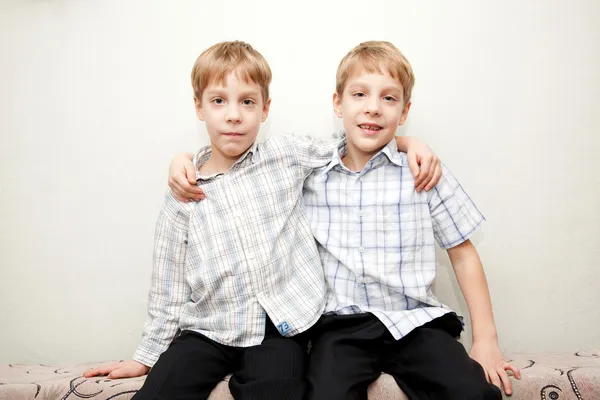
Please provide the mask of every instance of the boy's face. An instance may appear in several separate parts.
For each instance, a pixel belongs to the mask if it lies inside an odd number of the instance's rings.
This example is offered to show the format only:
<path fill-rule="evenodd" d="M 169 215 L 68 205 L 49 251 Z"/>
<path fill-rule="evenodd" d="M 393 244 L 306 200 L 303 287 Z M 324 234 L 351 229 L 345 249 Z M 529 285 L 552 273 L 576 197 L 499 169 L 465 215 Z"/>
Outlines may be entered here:
<path fill-rule="evenodd" d="M 403 97 L 403 88 L 400 82 L 387 74 L 373 73 L 357 70 L 348 80 L 341 96 L 335 93 L 333 98 L 334 110 L 337 116 L 342 118 L 347 137 L 348 151 L 357 151 L 364 155 L 374 155 L 394 137 L 398 126 L 402 125 L 406 120 L 410 106 L 410 102 L 405 105 Z"/>
<path fill-rule="evenodd" d="M 223 83 L 217 82 L 212 82 L 204 89 L 201 100 L 194 98 L 198 118 L 205 123 L 210 138 L 213 156 L 217 156 L 234 161 L 249 148 L 255 141 L 261 124 L 267 118 L 270 105 L 270 99 L 263 102 L 261 86 L 252 82 L 247 83 L 233 71 L 226 75 Z"/>

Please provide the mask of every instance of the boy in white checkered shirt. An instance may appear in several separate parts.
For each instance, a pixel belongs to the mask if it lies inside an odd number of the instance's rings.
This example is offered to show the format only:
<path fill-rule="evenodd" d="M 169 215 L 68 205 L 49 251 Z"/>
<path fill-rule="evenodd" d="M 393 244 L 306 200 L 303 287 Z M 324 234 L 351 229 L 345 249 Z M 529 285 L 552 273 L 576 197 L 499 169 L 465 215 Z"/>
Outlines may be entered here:
<path fill-rule="evenodd" d="M 229 373 L 233 373 L 228 385 L 236 399 L 300 399 L 304 398 L 307 332 L 321 316 L 326 296 L 326 288 L 318 252 L 302 204 L 302 185 L 309 172 L 327 163 L 335 146 L 305 139 L 278 137 L 257 144 L 255 140 L 261 123 L 266 120 L 270 108 L 269 89 L 271 71 L 265 59 L 248 44 L 236 41 L 216 44 L 199 55 L 192 71 L 195 107 L 198 118 L 205 122 L 211 145 L 199 151 L 194 160 L 194 180 L 211 195 L 200 203 L 186 203 L 176 200 L 169 191 L 156 226 L 153 275 L 148 307 L 149 317 L 145 325 L 142 340 L 132 360 L 118 363 L 86 372 L 85 377 L 109 374 L 109 378 L 132 377 L 150 373 L 135 399 L 206 399 L 213 387 Z"/>
<path fill-rule="evenodd" d="M 346 136 L 328 165 L 314 170 L 305 183 L 304 199 L 313 233 L 318 243 L 329 292 L 324 315 L 313 329 L 308 379 L 310 384 L 308 399 L 366 399 L 367 386 L 382 372 L 390 373 L 410 399 L 501 399 L 500 386 L 511 395 L 511 385 L 506 371 L 511 370 L 518 379 L 521 371 L 505 361 L 499 348 L 488 288 L 479 256 L 469 239 L 484 219 L 452 174 L 444 166 L 442 178 L 432 191 L 426 193 L 415 190 L 415 179 L 408 170 L 406 154 L 397 151 L 394 139 L 396 128 L 405 122 L 411 105 L 410 101 L 414 78 L 410 64 L 398 49 L 389 42 L 365 42 L 351 50 L 341 62 L 338 69 L 334 105 L 335 114 L 343 119 Z M 436 269 L 434 239 L 447 250 L 469 310 L 473 326 L 473 345 L 469 355 L 457 340 L 462 330 L 462 320 L 437 300 L 431 291 Z M 187 188 L 171 184 L 178 197 L 195 195 Z M 174 161 L 172 172 L 185 168 L 180 159 Z M 170 180 L 182 182 L 181 176 L 171 173 Z"/>

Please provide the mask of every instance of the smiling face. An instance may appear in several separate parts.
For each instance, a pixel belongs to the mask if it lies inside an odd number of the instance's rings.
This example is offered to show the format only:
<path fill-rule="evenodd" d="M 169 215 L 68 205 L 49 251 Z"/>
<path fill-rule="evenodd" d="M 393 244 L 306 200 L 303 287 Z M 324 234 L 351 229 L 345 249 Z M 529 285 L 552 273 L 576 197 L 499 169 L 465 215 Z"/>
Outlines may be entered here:
<path fill-rule="evenodd" d="M 342 118 L 347 137 L 347 156 L 364 166 L 368 160 L 386 145 L 395 135 L 397 128 L 405 122 L 410 108 L 410 102 L 405 104 L 403 96 L 403 87 L 399 80 L 386 73 L 370 72 L 358 68 L 348 78 L 341 94 L 335 93 L 333 98 L 334 110 L 337 116 Z"/>
<path fill-rule="evenodd" d="M 240 73 L 235 70 L 226 74 L 222 82 L 213 81 L 209 83 L 203 91 L 201 99 L 194 98 L 198 118 L 205 122 L 211 144 L 211 162 L 217 165 L 232 165 L 255 141 L 261 125 L 267 118 L 270 105 L 270 99 L 263 100 L 263 89 L 256 83 L 240 78 Z"/>

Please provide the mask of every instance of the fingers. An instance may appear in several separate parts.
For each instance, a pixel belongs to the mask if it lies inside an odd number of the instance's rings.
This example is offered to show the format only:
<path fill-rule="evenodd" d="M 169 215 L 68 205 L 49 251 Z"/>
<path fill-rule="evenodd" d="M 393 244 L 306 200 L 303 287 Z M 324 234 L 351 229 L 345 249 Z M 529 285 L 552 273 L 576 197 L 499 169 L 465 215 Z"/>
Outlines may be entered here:
<path fill-rule="evenodd" d="M 179 200 L 185 202 L 189 202 L 189 198 L 186 194 L 184 189 L 180 183 L 179 181 L 170 178 L 169 182 L 169 186 L 171 189 L 172 194 Z"/>
<path fill-rule="evenodd" d="M 416 183 L 419 173 L 419 167 L 417 159 L 415 154 L 413 153 L 409 153 L 408 156 L 408 161 L 410 169 L 411 172 Z"/>
<path fill-rule="evenodd" d="M 195 185 L 196 183 L 196 172 L 194 166 L 191 162 L 186 162 L 184 165 L 184 172 L 188 181 L 190 185 Z"/>
<path fill-rule="evenodd" d="M 91 377 L 98 376 L 106 375 L 110 373 L 115 369 L 119 367 L 120 363 L 114 363 L 116 364 L 112 364 L 95 368 L 89 370 L 84 373 L 83 376 L 87 378 Z"/>
<path fill-rule="evenodd" d="M 196 201 L 202 200 L 206 197 L 202 189 L 194 184 L 190 184 L 186 176 L 183 173 L 173 178 L 169 178 L 169 186 L 173 194 L 177 199 L 181 201 L 188 202 L 190 199 Z"/>
<path fill-rule="evenodd" d="M 123 366 L 111 372 L 108 376 L 109 379 L 116 379 L 137 377 L 142 376 L 148 373 L 149 367 L 146 366 L 133 361 L 123 365 Z"/>
<path fill-rule="evenodd" d="M 122 368 L 118 368 L 113 371 L 108 375 L 108 379 L 116 379 L 127 378 L 137 376 L 130 369 Z"/>
<path fill-rule="evenodd" d="M 442 175 L 442 169 L 441 164 L 438 159 L 435 167 L 432 178 L 429 182 L 425 187 L 425 191 L 429 191 L 434 187 L 436 186 L 440 179 Z"/>
<path fill-rule="evenodd" d="M 86 378 L 90 378 L 98 375 L 96 371 L 96 369 L 90 369 L 92 370 L 85 371 L 83 375 Z"/>
<path fill-rule="evenodd" d="M 508 370 L 512 371 L 516 379 L 521 379 L 521 374 L 520 369 L 513 365 L 514 364 L 505 363 L 503 367 L 504 371 Z"/>
<path fill-rule="evenodd" d="M 489 373 L 491 383 L 498 387 L 498 388 L 502 390 L 501 381 L 499 376 L 497 372 L 493 370 L 492 369 Z"/>
<path fill-rule="evenodd" d="M 510 381 L 509 377 L 505 370 L 502 368 L 498 368 L 497 373 L 502 383 L 503 389 L 504 387 L 504 392 L 508 395 L 512 395 L 512 385 Z"/>
<path fill-rule="evenodd" d="M 418 177 L 415 181 L 415 185 L 417 192 L 420 192 L 424 187 L 427 182 L 425 182 L 431 171 L 432 163 L 433 156 L 429 156 L 423 158 L 420 163 L 420 169 Z"/>
<path fill-rule="evenodd" d="M 417 189 L 418 192 L 422 191 L 432 180 L 435 173 L 435 158 L 432 157 L 431 160 L 429 171 L 427 174 L 427 176 L 423 179 L 421 183 Z"/>

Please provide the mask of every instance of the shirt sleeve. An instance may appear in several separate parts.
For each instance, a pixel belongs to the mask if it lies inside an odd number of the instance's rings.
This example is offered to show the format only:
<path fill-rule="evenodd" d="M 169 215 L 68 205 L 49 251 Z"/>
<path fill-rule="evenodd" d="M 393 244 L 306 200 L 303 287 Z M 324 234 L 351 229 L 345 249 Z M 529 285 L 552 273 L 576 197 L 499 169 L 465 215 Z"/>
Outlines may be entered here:
<path fill-rule="evenodd" d="M 144 326 L 141 342 L 134 355 L 133 359 L 147 366 L 152 367 L 159 357 L 168 347 L 178 332 L 181 308 L 191 297 L 191 291 L 184 277 L 186 259 L 189 215 L 188 205 L 178 202 L 168 190 L 163 208 L 160 213 L 156 224 L 151 287 L 148 300 L 148 317 Z"/>
<path fill-rule="evenodd" d="M 443 172 L 440 180 L 436 186 L 429 192 L 428 201 L 432 220 L 434 235 L 437 242 L 442 248 L 447 249 L 454 247 L 466 241 L 479 227 L 485 219 L 481 213 L 456 179 L 444 164 L 442 166 Z"/>
<path fill-rule="evenodd" d="M 331 139 L 325 140 L 309 136 L 288 136 L 297 156 L 298 163 L 303 172 L 302 176 L 306 177 L 312 173 L 314 169 L 321 167 L 332 161 L 334 151 L 337 151 L 340 143 L 345 135 L 343 134 L 332 135 Z"/>

